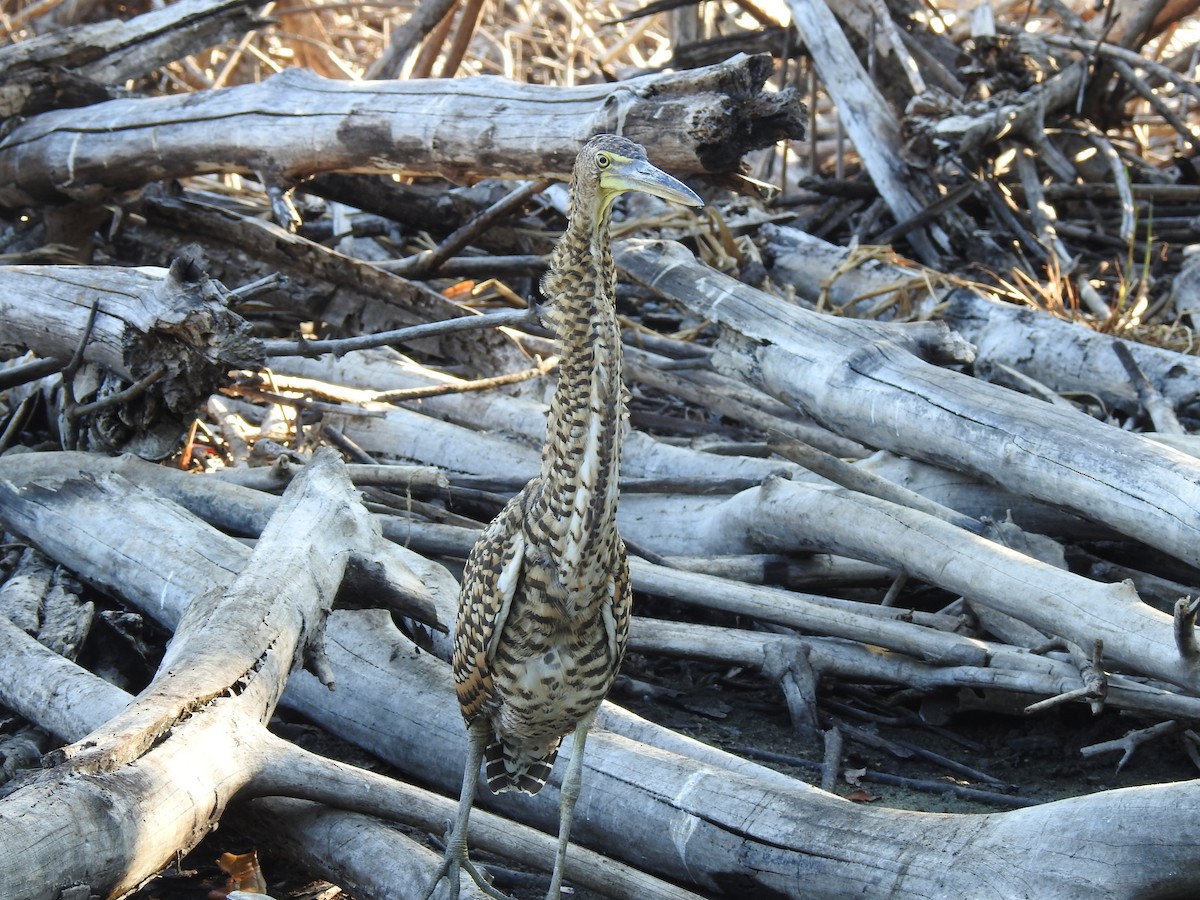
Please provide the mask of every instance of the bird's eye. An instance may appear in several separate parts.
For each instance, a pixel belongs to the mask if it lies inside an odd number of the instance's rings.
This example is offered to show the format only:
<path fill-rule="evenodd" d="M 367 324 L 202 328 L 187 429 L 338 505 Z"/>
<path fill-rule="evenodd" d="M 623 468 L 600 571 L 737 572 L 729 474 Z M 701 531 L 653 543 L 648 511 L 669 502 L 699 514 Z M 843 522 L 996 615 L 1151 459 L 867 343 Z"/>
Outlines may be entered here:
<path fill-rule="evenodd" d="M 610 159 L 608 155 L 602 153 L 597 155 L 596 162 L 598 168 L 603 169 L 607 168 L 610 164 Z"/>

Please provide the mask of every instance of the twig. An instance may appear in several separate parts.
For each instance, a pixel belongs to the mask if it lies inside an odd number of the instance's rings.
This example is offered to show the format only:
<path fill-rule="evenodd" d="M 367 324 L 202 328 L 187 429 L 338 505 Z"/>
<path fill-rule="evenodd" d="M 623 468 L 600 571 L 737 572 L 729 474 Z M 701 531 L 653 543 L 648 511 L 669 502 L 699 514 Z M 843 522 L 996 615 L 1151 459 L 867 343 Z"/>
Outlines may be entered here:
<path fill-rule="evenodd" d="M 1103 133 L 1093 126 L 1086 129 L 1085 136 L 1095 147 L 1110 169 L 1121 206 L 1121 222 L 1119 230 L 1119 237 L 1126 245 L 1132 245 L 1136 237 L 1136 216 L 1133 195 L 1129 185 L 1130 180 L 1126 167 L 1113 145 Z"/>
<path fill-rule="evenodd" d="M 523 184 L 489 207 L 476 215 L 444 239 L 435 249 L 421 252 L 389 267 L 390 271 L 408 278 L 427 278 L 440 267 L 441 263 L 469 244 L 480 234 L 488 229 L 498 220 L 503 218 L 526 203 L 532 196 L 546 189 L 552 183 L 546 179 Z"/>
<path fill-rule="evenodd" d="M 942 794 L 950 793 L 961 798 L 1011 808 L 1019 808 L 1036 805 L 1036 801 L 1023 797 L 966 787 L 951 781 L 933 781 L 922 779 L 912 779 L 865 768 L 859 776 L 860 780 L 902 787 L 929 793 Z M 747 746 L 735 746 L 728 749 L 745 757 L 786 765 L 817 772 L 823 764 L 794 756 Z"/>
<path fill-rule="evenodd" d="M 483 0 L 466 0 L 458 20 L 458 26 L 452 43 L 444 58 L 442 67 L 439 74 L 443 78 L 451 78 L 455 76 L 466 53 L 470 41 L 476 30 L 483 5 Z"/>
<path fill-rule="evenodd" d="M 549 373 L 558 366 L 559 359 L 555 356 L 541 360 L 533 367 L 516 372 L 469 381 L 459 381 L 442 384 L 382 391 L 373 395 L 372 399 L 377 402 L 388 403 L 395 403 L 435 396 L 486 390 L 501 386 L 523 382 Z"/>
<path fill-rule="evenodd" d="M 1174 732 L 1182 726 L 1175 720 L 1168 720 L 1147 728 L 1128 732 L 1122 738 L 1082 747 L 1079 752 L 1085 757 L 1091 757 L 1103 753 L 1121 750 L 1122 756 L 1115 768 L 1119 773 L 1140 745 L 1160 736 Z"/>
<path fill-rule="evenodd" d="M 1184 435 L 1186 431 L 1179 421 L 1172 407 L 1142 371 L 1125 342 L 1116 339 L 1113 343 L 1113 350 L 1127 373 L 1141 403 L 1154 424 L 1156 432 L 1166 434 Z"/>
<path fill-rule="evenodd" d="M 73 421 L 85 416 L 123 403 L 141 396 L 148 388 L 165 375 L 166 371 L 165 366 L 160 366 L 125 389 L 93 402 L 81 405 L 72 405 L 66 412 L 67 417 Z"/>
<path fill-rule="evenodd" d="M 894 606 L 898 597 L 909 580 L 907 573 L 902 571 L 897 574 L 879 604 L 884 607 L 890 607 Z"/>
<path fill-rule="evenodd" d="M 63 367 L 62 361 L 56 358 L 39 358 L 0 371 L 0 391 L 5 391 L 17 386 L 31 382 L 60 371 Z"/>
<path fill-rule="evenodd" d="M 1055 226 L 1057 215 L 1042 193 L 1033 152 L 1030 148 L 1020 147 L 1017 151 L 1016 159 L 1017 171 L 1025 192 L 1026 202 L 1026 210 L 1032 219 L 1039 241 L 1056 256 L 1063 271 L 1070 271 L 1073 264 L 1071 255 L 1059 238 Z"/>
<path fill-rule="evenodd" d="M 844 745 L 841 730 L 835 725 L 824 732 L 824 753 L 821 768 L 821 789 L 831 793 L 833 792 L 837 782 L 837 776 L 841 766 Z"/>
<path fill-rule="evenodd" d="M 1089 52 L 1094 48 L 1098 55 L 1114 60 L 1118 60 L 1151 73 L 1163 82 L 1174 85 L 1176 90 L 1185 92 L 1200 100 L 1200 86 L 1164 65 L 1152 59 L 1147 58 L 1136 52 L 1114 44 L 1063 35 L 1043 34 L 1038 36 L 1048 44 L 1067 47 L 1082 52 Z"/>
<path fill-rule="evenodd" d="M 308 396 L 288 396 L 277 391 L 270 391 L 243 384 L 234 384 L 221 389 L 228 394 L 244 397 L 252 401 L 264 402 L 297 410 L 311 410 L 365 418 L 382 418 L 386 413 L 381 410 L 364 409 L 351 403 L 332 403 L 314 399 Z"/>
<path fill-rule="evenodd" d="M 977 781 L 982 781 L 995 786 L 1012 787 L 1005 782 L 986 773 L 908 741 L 886 738 L 872 731 L 843 723 L 839 723 L 838 727 L 843 730 L 849 739 L 875 748 L 882 749 L 901 758 L 915 756 L 956 773 Z"/>
<path fill-rule="evenodd" d="M 415 6 L 409 19 L 393 32 L 390 44 L 373 64 L 368 68 L 365 78 L 370 79 L 394 79 L 399 77 L 410 54 L 427 34 L 452 10 L 458 0 L 426 0 Z"/>
<path fill-rule="evenodd" d="M 1027 714 L 1034 714 L 1072 701 L 1087 699 L 1094 715 L 1098 715 L 1102 710 L 1108 694 L 1108 679 L 1102 665 L 1103 641 L 1098 639 L 1094 642 L 1092 656 L 1090 661 L 1083 653 L 1081 648 L 1074 643 L 1055 638 L 1050 645 L 1040 648 L 1035 648 L 1034 653 L 1043 653 L 1052 647 L 1065 646 L 1074 663 L 1079 670 L 1083 686 L 1061 693 L 1029 705 L 1023 710 Z"/>
<path fill-rule="evenodd" d="M 262 294 L 286 288 L 289 278 L 281 273 L 276 272 L 233 289 L 229 292 L 234 295 L 237 301 L 244 302 L 252 299 Z"/>
<path fill-rule="evenodd" d="M 806 744 L 813 744 L 820 733 L 817 716 L 817 696 L 818 676 L 811 665 L 804 644 L 785 644 L 781 642 L 770 642 L 764 647 L 762 672 L 765 676 L 778 682 L 784 694 L 793 728 L 800 740 Z"/>
<path fill-rule="evenodd" d="M 263 352 L 266 357 L 297 355 L 314 358 L 327 353 L 340 356 L 353 351 L 400 344 L 410 341 L 478 329 L 503 326 L 518 326 L 537 322 L 537 315 L 532 309 L 520 310 L 509 310 L 483 315 L 470 315 L 350 338 L 321 340 L 289 339 L 268 340 L 263 342 Z"/>
<path fill-rule="evenodd" d="M 325 424 L 321 433 L 336 447 L 357 463 L 364 464 L 378 464 L 374 457 L 352 440 L 344 435 L 340 430 L 330 424 Z"/>
<path fill-rule="evenodd" d="M 1073 661 L 1079 670 L 1084 685 L 1088 691 L 1087 695 L 1093 714 L 1098 716 L 1102 711 L 1108 691 L 1108 681 L 1103 665 L 1103 641 L 1098 639 L 1093 642 L 1091 658 L 1084 655 L 1082 648 L 1072 642 L 1068 642 L 1068 651 Z"/>
<path fill-rule="evenodd" d="M 816 473 L 843 487 L 929 514 L 976 534 L 983 534 L 983 525 L 975 519 L 937 503 L 917 493 L 844 461 L 794 438 L 788 441 L 770 442 L 768 446 L 771 451 Z"/>

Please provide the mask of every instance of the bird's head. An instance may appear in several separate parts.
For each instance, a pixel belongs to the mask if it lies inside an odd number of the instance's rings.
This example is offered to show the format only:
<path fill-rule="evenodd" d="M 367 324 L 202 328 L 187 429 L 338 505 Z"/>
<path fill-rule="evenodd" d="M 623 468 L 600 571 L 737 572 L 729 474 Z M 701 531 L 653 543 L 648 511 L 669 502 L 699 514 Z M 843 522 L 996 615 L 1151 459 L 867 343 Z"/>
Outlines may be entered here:
<path fill-rule="evenodd" d="M 669 201 L 696 207 L 704 205 L 702 199 L 683 183 L 649 163 L 643 146 L 625 138 L 609 134 L 593 137 L 580 152 L 574 170 L 574 193 L 578 199 L 587 203 L 597 222 L 606 221 L 613 202 L 620 194 L 629 191 L 641 191 Z"/>

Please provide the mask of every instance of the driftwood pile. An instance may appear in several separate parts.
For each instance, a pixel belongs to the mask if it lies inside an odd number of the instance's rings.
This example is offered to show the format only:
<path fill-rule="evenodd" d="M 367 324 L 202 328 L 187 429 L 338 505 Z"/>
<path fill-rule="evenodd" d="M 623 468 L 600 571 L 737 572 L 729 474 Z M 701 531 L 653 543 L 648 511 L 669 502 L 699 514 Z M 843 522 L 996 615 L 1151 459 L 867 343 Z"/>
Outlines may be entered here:
<path fill-rule="evenodd" d="M 647 145 L 652 161 L 709 192 L 702 215 L 633 201 L 616 224 L 633 407 L 620 516 L 639 599 L 659 617 L 634 616 L 631 659 L 682 658 L 722 671 L 752 669 L 783 694 L 798 755 L 822 755 L 821 789 L 605 704 L 590 744 L 566 877 L 581 889 L 612 897 L 1039 897 L 1187 895 L 1200 872 L 1200 781 L 1183 780 L 1036 804 L 960 764 L 953 789 L 1004 811 L 939 816 L 844 801 L 845 744 L 873 737 L 827 716 L 832 685 L 873 685 L 874 714 L 905 715 L 924 705 L 1050 717 L 1070 703 L 1129 720 L 1123 763 L 1145 742 L 1170 741 L 1200 765 L 1200 646 L 1194 632 L 1200 576 L 1200 462 L 1193 442 L 1200 363 L 1184 349 L 1195 313 L 1196 151 L 1194 53 L 1165 56 L 1200 3 L 1123 2 L 1089 22 L 1057 2 L 1053 34 L 1004 27 L 983 13 L 942 31 L 882 2 L 790 2 L 791 27 L 756 9 L 762 30 L 678 40 L 675 57 L 697 66 L 568 88 L 489 77 L 350 81 L 295 67 L 257 84 L 148 97 L 113 87 L 265 24 L 240 0 L 183 0 L 123 23 L 88 24 L 0 48 L 0 250 L 12 264 L 0 266 L 0 451 L 0 704 L 56 738 L 17 731 L 4 757 L 43 761 L 46 771 L 21 774 L 0 802 L 0 897 L 122 896 L 192 848 L 226 816 L 358 898 L 419 896 L 439 857 L 424 841 L 449 819 L 466 741 L 446 666 L 460 564 L 481 525 L 536 471 L 555 348 L 537 319 L 537 282 L 566 200 L 560 180 L 587 135 L 617 130 Z M 561 766 L 537 798 L 481 795 L 471 845 L 538 872 L 551 863 Z M 278 705 L 388 763 L 390 778 L 303 750 L 266 729 Z M 448 4 L 423 3 L 370 74 L 396 75 L 424 34 L 436 52 Z M 153 678 L 95 649 L 102 632 L 152 657 Z M 750 174 L 784 187 L 773 200 L 732 196 Z M 794 177 L 801 159 L 816 173 L 837 152 L 837 178 Z M 804 103 L 809 74 L 818 126 L 806 140 Z M 850 142 L 827 136 L 831 100 Z M 153 629 L 174 633 L 163 657 L 153 658 Z M 728 55 L 730 44 L 780 52 Z M 843 174 L 851 143 L 862 170 Z"/>

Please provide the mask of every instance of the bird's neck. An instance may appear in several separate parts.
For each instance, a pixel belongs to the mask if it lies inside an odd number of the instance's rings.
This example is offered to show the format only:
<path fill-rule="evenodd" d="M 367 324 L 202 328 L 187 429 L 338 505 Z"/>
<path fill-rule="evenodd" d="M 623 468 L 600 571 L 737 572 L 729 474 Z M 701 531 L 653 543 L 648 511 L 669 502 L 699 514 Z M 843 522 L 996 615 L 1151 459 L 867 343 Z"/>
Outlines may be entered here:
<path fill-rule="evenodd" d="M 604 564 L 605 549 L 613 544 L 625 399 L 621 370 L 622 352 L 614 304 L 615 276 L 605 216 L 598 229 L 572 222 L 556 249 L 543 287 L 552 304 L 550 318 L 557 331 L 561 349 L 558 383 L 550 404 L 545 443 L 542 450 L 540 509 L 536 518 L 543 520 L 566 573 L 580 571 L 595 563 Z"/>

